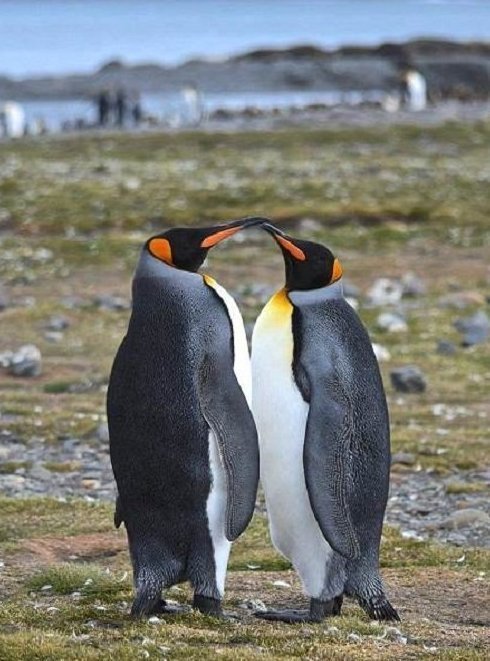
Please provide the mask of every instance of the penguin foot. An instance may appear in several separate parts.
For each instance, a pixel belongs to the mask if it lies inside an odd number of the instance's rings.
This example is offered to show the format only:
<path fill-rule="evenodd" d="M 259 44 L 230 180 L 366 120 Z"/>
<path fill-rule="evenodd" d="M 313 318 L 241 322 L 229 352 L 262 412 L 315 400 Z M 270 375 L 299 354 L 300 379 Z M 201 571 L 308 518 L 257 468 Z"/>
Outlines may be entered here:
<path fill-rule="evenodd" d="M 313 598 L 310 601 L 310 610 L 295 610 L 273 611 L 257 612 L 253 614 L 260 619 L 265 619 L 271 621 L 280 621 L 290 623 L 320 622 L 327 617 L 340 615 L 344 596 L 340 595 L 330 600 L 323 601 Z"/>
<path fill-rule="evenodd" d="M 213 616 L 218 617 L 224 617 L 222 609 L 221 600 L 209 597 L 203 595 L 195 594 L 193 601 L 193 607 L 199 611 L 204 614 Z"/>
<path fill-rule="evenodd" d="M 181 614 L 188 613 L 190 609 L 187 605 L 168 604 L 164 599 L 161 599 L 157 605 L 151 611 L 150 615 L 166 615 L 164 614 L 173 615 L 177 615 Z"/>

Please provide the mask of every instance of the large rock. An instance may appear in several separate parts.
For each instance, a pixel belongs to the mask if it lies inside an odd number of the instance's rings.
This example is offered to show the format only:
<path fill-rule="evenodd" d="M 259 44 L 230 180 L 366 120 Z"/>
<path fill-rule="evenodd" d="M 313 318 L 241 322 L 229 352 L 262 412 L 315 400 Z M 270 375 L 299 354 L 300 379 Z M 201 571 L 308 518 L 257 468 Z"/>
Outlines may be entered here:
<path fill-rule="evenodd" d="M 8 369 L 9 373 L 15 376 L 26 377 L 32 377 L 40 375 L 42 370 L 42 359 L 40 350 L 34 345 L 23 345 L 12 355 Z"/>
<path fill-rule="evenodd" d="M 473 315 L 456 320 L 454 323 L 455 328 L 463 335 L 462 346 L 472 346 L 476 344 L 485 342 L 488 338 L 490 334 L 490 320 L 487 315 L 482 309 Z"/>
<path fill-rule="evenodd" d="M 406 393 L 420 393 L 426 391 L 427 383 L 425 377 L 420 369 L 415 366 L 405 366 L 400 368 L 395 369 L 390 372 L 390 376 L 392 384 L 396 391 Z"/>

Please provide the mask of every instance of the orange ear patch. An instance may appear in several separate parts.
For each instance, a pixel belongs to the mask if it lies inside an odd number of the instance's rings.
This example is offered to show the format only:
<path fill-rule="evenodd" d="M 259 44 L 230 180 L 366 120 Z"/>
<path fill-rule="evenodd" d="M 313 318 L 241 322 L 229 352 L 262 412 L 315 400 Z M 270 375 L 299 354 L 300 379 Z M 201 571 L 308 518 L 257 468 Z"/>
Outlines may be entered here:
<path fill-rule="evenodd" d="M 331 279 L 331 283 L 335 282 L 341 278 L 343 273 L 343 270 L 339 261 L 336 257 L 334 260 L 332 275 Z"/>
<path fill-rule="evenodd" d="M 173 264 L 172 257 L 172 253 L 171 246 L 168 240 L 164 238 L 155 238 L 150 241 L 149 245 L 149 249 L 152 255 L 165 262 L 169 264 Z"/>
<path fill-rule="evenodd" d="M 290 241 L 287 239 L 278 235 L 275 236 L 275 237 L 282 247 L 290 253 L 295 258 L 300 261 L 306 261 L 306 256 L 304 252 Z"/>
<path fill-rule="evenodd" d="M 240 231 L 241 227 L 233 227 L 235 228 L 230 228 L 219 231 L 207 237 L 201 242 L 200 247 L 205 248 L 209 248 L 214 246 L 223 240 L 227 238 Z"/>

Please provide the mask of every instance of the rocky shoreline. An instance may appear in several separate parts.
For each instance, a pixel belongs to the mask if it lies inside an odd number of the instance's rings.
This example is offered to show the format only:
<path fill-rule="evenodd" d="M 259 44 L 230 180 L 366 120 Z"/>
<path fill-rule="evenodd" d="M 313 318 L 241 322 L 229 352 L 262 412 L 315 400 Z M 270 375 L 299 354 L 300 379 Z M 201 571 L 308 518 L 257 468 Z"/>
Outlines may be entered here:
<path fill-rule="evenodd" d="M 196 85 L 203 94 L 215 93 L 303 91 L 360 91 L 377 90 L 386 92 L 397 88 L 400 68 L 409 66 L 420 70 L 427 80 L 430 96 L 433 101 L 451 98 L 462 100 L 487 100 L 490 95 L 490 43 L 462 43 L 426 39 L 397 44 L 386 43 L 374 48 L 349 46 L 330 51 L 306 45 L 283 49 L 267 49 L 255 51 L 221 60 L 192 60 L 175 67 L 166 67 L 154 63 L 129 65 L 117 60 L 109 62 L 92 74 L 42 77 L 17 80 L 0 75 L 0 98 L 19 101 L 75 99 L 92 97 L 106 87 L 120 87 L 141 93 L 174 93 L 189 85 Z"/>

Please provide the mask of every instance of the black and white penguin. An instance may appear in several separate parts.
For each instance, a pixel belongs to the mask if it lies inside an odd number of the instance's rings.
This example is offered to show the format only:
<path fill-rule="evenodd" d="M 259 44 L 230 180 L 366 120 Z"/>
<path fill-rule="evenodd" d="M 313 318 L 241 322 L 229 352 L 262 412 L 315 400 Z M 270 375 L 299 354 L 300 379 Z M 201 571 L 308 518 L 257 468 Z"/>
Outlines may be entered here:
<path fill-rule="evenodd" d="M 132 285 L 133 307 L 128 329 L 115 358 L 110 378 L 107 400 L 111 460 L 119 494 L 115 514 L 116 526 L 125 523 L 133 569 L 135 596 L 131 613 L 136 616 L 175 611 L 162 600 L 162 590 L 188 579 L 194 588 L 194 607 L 208 614 L 220 615 L 230 545 L 246 528 L 253 514 L 259 474 L 259 456 L 256 429 L 250 408 L 251 378 L 249 355 L 242 318 L 232 297 L 213 278 L 197 273 L 210 248 L 256 221 L 245 219 L 230 224 L 204 228 L 175 228 L 149 239 L 143 247 Z"/>
<path fill-rule="evenodd" d="M 289 622 L 319 621 L 325 616 L 339 614 L 344 594 L 356 597 L 369 616 L 381 620 L 398 620 L 399 616 L 387 599 L 379 574 L 379 547 L 388 493 L 390 460 L 389 420 L 385 396 L 378 366 L 368 335 L 359 318 L 343 297 L 341 280 L 342 270 L 339 260 L 325 247 L 316 243 L 294 239 L 269 224 L 264 224 L 282 250 L 286 271 L 286 286 L 271 298 L 257 320 L 252 339 L 253 409 L 258 432 L 261 457 L 261 481 L 264 489 L 272 540 L 277 549 L 293 563 L 311 600 L 309 611 L 267 611 L 256 616 Z"/>

